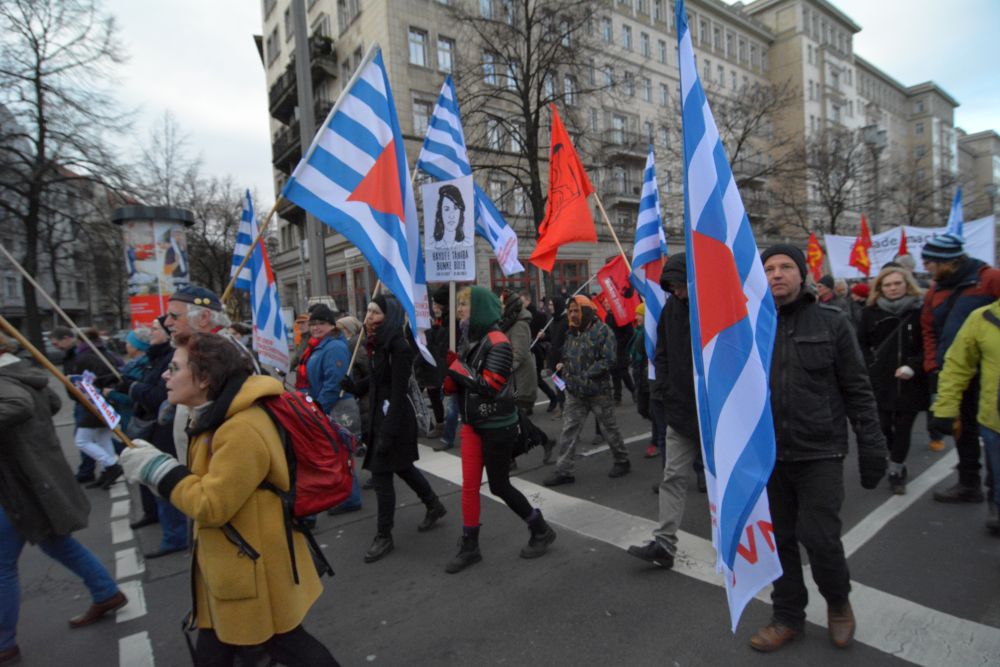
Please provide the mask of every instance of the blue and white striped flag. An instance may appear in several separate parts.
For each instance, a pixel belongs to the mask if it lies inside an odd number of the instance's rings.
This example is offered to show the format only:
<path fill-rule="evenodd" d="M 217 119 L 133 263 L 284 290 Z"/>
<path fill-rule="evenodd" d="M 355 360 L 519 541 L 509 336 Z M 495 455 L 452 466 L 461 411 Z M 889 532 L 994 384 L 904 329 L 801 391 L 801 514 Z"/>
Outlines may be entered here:
<path fill-rule="evenodd" d="M 415 167 L 438 180 L 449 180 L 472 174 L 465 141 L 459 109 L 452 79 L 450 75 L 444 81 L 438 101 L 428 126 L 427 134 Z M 475 232 L 489 243 L 505 276 L 525 271 L 518 259 L 518 240 L 516 234 L 485 192 L 475 183 Z"/>
<path fill-rule="evenodd" d="M 695 66 L 692 43 L 683 0 L 676 2 L 683 131 L 685 232 L 696 396 L 718 569 L 724 574 L 733 632 L 745 605 L 782 572 L 775 544 L 766 491 L 775 458 L 775 440 L 769 394 L 769 373 L 777 316 L 753 234 L 719 134 Z"/>
<path fill-rule="evenodd" d="M 646 305 L 644 324 L 645 345 L 647 354 L 649 379 L 655 379 L 654 355 L 657 342 L 657 325 L 668 297 L 659 284 L 664 262 L 668 252 L 662 221 L 655 170 L 654 148 L 650 147 L 643 177 L 643 183 L 636 228 L 635 241 L 633 249 L 631 283 L 638 290 Z"/>
<path fill-rule="evenodd" d="M 278 369 L 283 373 L 287 373 L 289 366 L 289 344 L 287 330 L 282 316 L 277 284 L 262 240 L 256 247 L 234 282 L 234 288 L 249 292 L 252 312 L 253 332 L 253 348 L 262 364 Z M 231 269 L 231 276 L 235 274 L 258 233 L 251 194 L 246 190 Z"/>
<path fill-rule="evenodd" d="M 420 239 L 419 222 L 402 136 L 388 78 L 380 49 L 374 43 L 358 70 L 318 131 L 309 150 L 300 161 L 280 195 L 298 205 L 343 235 L 361 251 L 382 283 L 400 302 L 408 316 L 417 345 L 425 359 L 433 365 L 433 357 L 426 347 L 424 334 L 431 324 Z"/>
<path fill-rule="evenodd" d="M 963 226 L 964 220 L 962 201 L 962 188 L 958 185 L 953 199 L 947 224 L 946 233 L 950 233 L 955 235 L 964 240 Z"/>

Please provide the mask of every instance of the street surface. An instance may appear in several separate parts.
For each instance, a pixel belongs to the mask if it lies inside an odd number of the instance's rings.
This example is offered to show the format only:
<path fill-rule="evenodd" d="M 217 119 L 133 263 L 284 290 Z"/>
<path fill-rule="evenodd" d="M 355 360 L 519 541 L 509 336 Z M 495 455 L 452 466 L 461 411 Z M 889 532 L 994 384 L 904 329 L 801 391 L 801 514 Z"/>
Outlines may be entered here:
<path fill-rule="evenodd" d="M 861 489 L 854 456 L 845 461 L 844 539 L 853 581 L 852 603 L 858 620 L 857 641 L 848 651 L 837 651 L 827 639 L 825 602 L 812 588 L 806 636 L 773 655 L 758 655 L 748 647 L 749 637 L 770 618 L 767 590 L 747 607 L 735 635 L 731 633 L 722 579 L 715 573 L 706 496 L 695 489 L 693 473 L 675 570 L 658 569 L 624 553 L 627 546 L 648 540 L 657 516 L 656 496 L 650 491 L 660 472 L 659 459 L 643 459 L 649 428 L 627 397 L 616 413 L 632 457 L 632 473 L 618 480 L 606 477 L 612 460 L 605 448 L 591 448 L 592 418 L 584 428 L 575 484 L 548 489 L 540 483 L 553 468 L 541 465 L 541 451 L 535 450 L 520 458 L 515 484 L 544 512 L 559 534 L 549 554 L 531 562 L 517 557 L 529 534 L 521 520 L 492 498 L 483 503 L 481 546 L 484 562 L 453 576 L 442 568 L 455 551 L 461 529 L 460 470 L 457 448 L 442 454 L 423 446 L 419 463 L 450 512 L 435 529 L 422 534 L 415 531 L 425 509 L 398 478 L 394 553 L 371 565 L 361 560 L 375 533 L 375 492 L 363 491 L 364 510 L 340 517 L 321 516 L 316 534 L 336 572 L 304 624 L 346 665 L 761 665 L 1000 665 L 1000 540 L 984 532 L 985 505 L 947 505 L 931 501 L 930 489 L 954 482 L 952 444 L 942 453 L 929 452 L 922 417 L 917 423 L 908 465 L 911 479 L 907 496 L 891 496 L 885 482 L 874 492 Z M 132 532 L 127 523 L 138 517 L 138 494 L 121 483 L 110 491 L 87 490 L 92 506 L 89 527 L 75 535 L 109 567 L 132 602 L 116 615 L 88 628 L 70 631 L 66 620 L 89 606 L 87 591 L 75 577 L 34 547 L 26 547 L 20 561 L 22 600 L 18 639 L 25 665 L 171 666 L 191 664 L 179 624 L 190 605 L 188 555 L 174 555 L 144 563 L 141 553 L 156 549 L 160 535 L 157 525 Z M 66 406 L 56 420 L 64 448 L 74 468 L 79 458 L 72 443 L 71 414 Z M 554 438 L 561 422 L 546 415 L 544 402 L 537 407 L 534 420 Z"/>

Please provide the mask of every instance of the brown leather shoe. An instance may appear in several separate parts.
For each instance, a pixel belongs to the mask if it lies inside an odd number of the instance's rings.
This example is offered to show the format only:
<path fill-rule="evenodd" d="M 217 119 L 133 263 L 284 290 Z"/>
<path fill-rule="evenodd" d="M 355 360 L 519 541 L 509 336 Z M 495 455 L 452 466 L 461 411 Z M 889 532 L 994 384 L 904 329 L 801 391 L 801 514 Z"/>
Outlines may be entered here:
<path fill-rule="evenodd" d="M 119 591 L 112 597 L 102 602 L 92 604 L 86 612 L 69 620 L 69 624 L 71 628 L 80 628 L 95 623 L 108 613 L 116 610 L 126 605 L 128 601 L 125 595 Z"/>
<path fill-rule="evenodd" d="M 854 614 L 850 604 L 846 603 L 838 609 L 828 605 L 828 629 L 831 642 L 838 648 L 847 648 L 852 642 L 856 626 Z"/>
<path fill-rule="evenodd" d="M 771 624 L 761 629 L 751 638 L 750 643 L 751 647 L 756 650 L 762 652 L 772 652 L 781 648 L 792 641 L 800 635 L 801 631 L 792 628 L 784 624 L 772 622 Z"/>

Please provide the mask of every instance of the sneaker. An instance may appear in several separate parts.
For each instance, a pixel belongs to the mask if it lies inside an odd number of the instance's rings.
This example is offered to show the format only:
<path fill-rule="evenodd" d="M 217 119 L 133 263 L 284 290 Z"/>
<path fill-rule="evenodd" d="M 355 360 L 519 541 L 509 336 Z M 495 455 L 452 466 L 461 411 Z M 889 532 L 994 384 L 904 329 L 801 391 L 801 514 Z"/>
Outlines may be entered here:
<path fill-rule="evenodd" d="M 642 546 L 630 546 L 626 552 L 635 557 L 658 566 L 665 569 L 672 569 L 674 562 L 674 557 L 655 541 L 651 541 Z"/>
<path fill-rule="evenodd" d="M 656 458 L 659 454 L 659 450 L 654 444 L 650 444 L 646 449 L 644 454 L 644 458 L 650 459 L 651 458 Z"/>
<path fill-rule="evenodd" d="M 572 475 L 556 472 L 554 472 L 543 480 L 543 485 L 547 487 L 552 487 L 567 484 L 575 483 L 575 477 Z"/>
<path fill-rule="evenodd" d="M 963 502 L 974 503 L 978 503 L 984 501 L 984 495 L 979 485 L 977 484 L 973 486 L 963 484 L 960 482 L 942 491 L 935 491 L 932 496 L 935 501 L 947 503 L 959 503 Z"/>
<path fill-rule="evenodd" d="M 612 468 L 608 474 L 608 477 L 615 478 L 623 477 L 630 472 L 630 463 L 627 461 L 620 462 L 615 462 Z"/>
<path fill-rule="evenodd" d="M 929 450 L 937 452 L 942 452 L 945 448 L 945 442 L 941 439 L 930 439 L 928 446 Z"/>

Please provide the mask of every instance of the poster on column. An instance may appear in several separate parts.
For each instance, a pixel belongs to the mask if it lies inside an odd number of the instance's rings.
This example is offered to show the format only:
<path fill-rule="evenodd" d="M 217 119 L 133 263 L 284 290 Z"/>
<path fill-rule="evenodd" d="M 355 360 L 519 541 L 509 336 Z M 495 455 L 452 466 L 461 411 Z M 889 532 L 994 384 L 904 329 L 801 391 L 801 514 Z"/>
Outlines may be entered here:
<path fill-rule="evenodd" d="M 964 249 L 967 255 L 981 260 L 991 265 L 995 264 L 995 222 L 993 216 L 963 223 L 963 232 L 965 239 Z M 849 263 L 850 253 L 855 241 L 855 236 L 824 235 L 824 241 L 832 275 L 836 278 L 851 279 L 864 279 L 864 275 Z M 893 259 L 897 254 L 901 235 L 901 227 L 896 227 L 872 236 L 872 246 L 868 253 L 871 263 L 870 277 L 874 278 L 885 264 Z M 905 226 L 908 251 L 915 260 L 917 273 L 926 272 L 921 259 L 921 251 L 925 243 L 935 235 L 946 232 L 946 227 L 921 227 Z"/>
<path fill-rule="evenodd" d="M 421 188 L 424 218 L 424 251 L 426 266 L 426 277 L 428 282 L 475 281 L 474 216 L 474 190 L 472 176 L 461 178 L 424 184 Z"/>
<path fill-rule="evenodd" d="M 125 222 L 123 229 L 131 326 L 147 326 L 166 311 L 166 301 L 173 292 L 189 282 L 189 271 L 186 240 L 186 230 L 182 224 L 174 222 L 152 222 L 144 220 Z"/>

